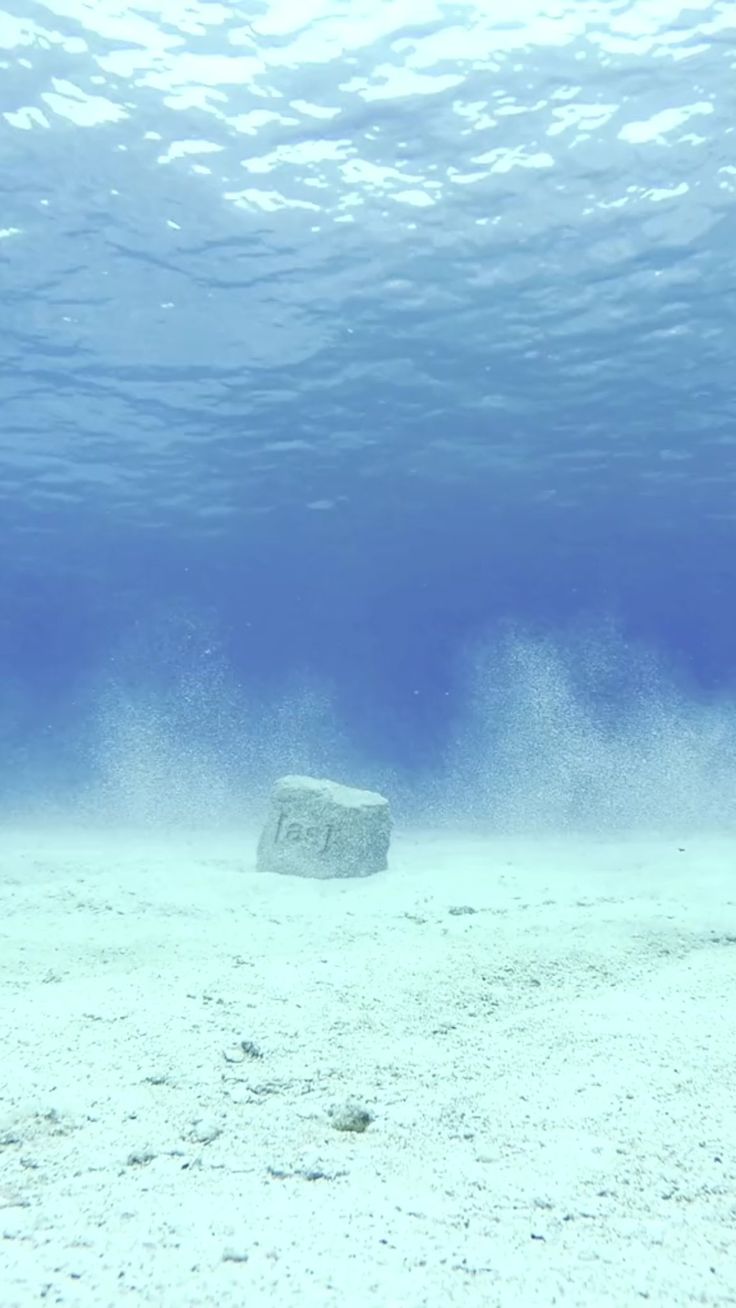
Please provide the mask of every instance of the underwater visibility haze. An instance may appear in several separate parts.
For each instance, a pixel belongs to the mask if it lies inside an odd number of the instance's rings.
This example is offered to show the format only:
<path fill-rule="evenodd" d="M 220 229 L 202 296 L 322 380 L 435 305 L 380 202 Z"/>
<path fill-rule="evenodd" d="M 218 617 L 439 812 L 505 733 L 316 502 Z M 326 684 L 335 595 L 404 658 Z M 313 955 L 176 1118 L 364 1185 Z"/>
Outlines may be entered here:
<path fill-rule="evenodd" d="M 736 0 L 727 0 L 0 0 L 0 1308 L 517 1308 L 732 1308 L 736 1301 L 735 956 L 736 694 Z"/>
<path fill-rule="evenodd" d="M 513 4 L 431 0 L 255 0 L 248 4 L 210 0 L 2 0 L 0 7 L 0 701 L 5 812 L 78 812 L 136 822 L 229 821 L 283 771 L 317 771 L 388 790 L 406 818 L 484 820 L 503 828 L 733 826 L 736 813 L 735 553 L 736 7 L 728 0 L 518 0 Z"/>

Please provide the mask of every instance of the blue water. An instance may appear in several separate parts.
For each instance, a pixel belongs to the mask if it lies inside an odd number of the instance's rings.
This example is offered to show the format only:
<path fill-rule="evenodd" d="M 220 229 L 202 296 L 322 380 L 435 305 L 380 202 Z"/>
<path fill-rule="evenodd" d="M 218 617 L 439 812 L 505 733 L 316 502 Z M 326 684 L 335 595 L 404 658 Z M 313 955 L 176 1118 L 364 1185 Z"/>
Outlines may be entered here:
<path fill-rule="evenodd" d="M 406 816 L 486 818 L 503 826 L 726 824 L 735 805 L 736 410 L 733 387 L 736 190 L 736 9 L 728 0 L 474 3 L 289 0 L 256 3 L 3 0 L 0 22 L 0 558 L 0 693 L 6 807 L 74 807 L 133 820 L 220 820 L 292 767 L 385 787 Z"/>

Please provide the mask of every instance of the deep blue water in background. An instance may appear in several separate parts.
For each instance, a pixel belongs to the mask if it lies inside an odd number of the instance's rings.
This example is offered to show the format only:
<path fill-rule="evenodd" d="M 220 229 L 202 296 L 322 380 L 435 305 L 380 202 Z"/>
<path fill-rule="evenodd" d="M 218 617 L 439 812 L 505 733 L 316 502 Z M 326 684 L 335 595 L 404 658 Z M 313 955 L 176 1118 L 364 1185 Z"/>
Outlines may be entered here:
<path fill-rule="evenodd" d="M 582 0 L 444 3 L 433 0 L 264 0 L 245 4 L 182 0 L 0 0 L 0 676 L 7 804 L 88 791 L 132 820 L 166 812 L 216 816 L 242 791 L 287 766 L 327 769 L 436 806 L 512 822 L 666 822 L 674 813 L 725 821 L 736 794 L 736 715 L 730 705 L 736 670 L 736 401 L 736 7 L 728 0 Z"/>

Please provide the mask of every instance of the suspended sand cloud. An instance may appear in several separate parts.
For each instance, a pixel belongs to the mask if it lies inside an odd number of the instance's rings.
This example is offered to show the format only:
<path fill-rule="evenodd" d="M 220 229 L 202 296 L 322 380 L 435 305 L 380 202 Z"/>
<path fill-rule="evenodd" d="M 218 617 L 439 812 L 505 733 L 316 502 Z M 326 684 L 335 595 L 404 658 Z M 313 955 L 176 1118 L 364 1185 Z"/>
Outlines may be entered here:
<path fill-rule="evenodd" d="M 121 662 L 117 677 L 103 690 L 98 709 L 95 803 L 100 813 L 123 822 L 215 825 L 240 820 L 257 810 L 275 777 L 288 773 L 307 773 L 376 786 L 391 794 L 399 820 L 424 824 L 480 825 L 503 834 L 648 831 L 655 833 L 729 830 L 736 824 L 736 705 L 729 702 L 700 702 L 678 687 L 674 675 L 644 648 L 630 646 L 610 628 L 549 637 L 512 634 L 480 644 L 465 660 L 454 737 L 443 760 L 435 759 L 424 775 L 408 778 L 388 773 L 379 762 L 357 758 L 350 746 L 349 724 L 340 725 L 329 689 L 304 676 L 266 702 L 247 696 L 214 644 L 191 627 L 175 648 L 158 650 L 157 664 L 149 662 L 144 643 Z"/>
<path fill-rule="evenodd" d="M 83 805 L 91 817 L 139 826 L 200 827 L 237 824 L 252 817 L 277 776 L 289 772 L 326 772 L 344 769 L 345 744 L 337 727 L 328 694 L 316 679 L 296 676 L 272 698 L 256 700 L 240 687 L 213 635 L 190 618 L 163 621 L 136 635 L 115 660 L 114 672 L 95 692 L 89 749 L 93 762 L 93 780 L 86 790 Z"/>
<path fill-rule="evenodd" d="M 512 634 L 477 647 L 466 659 L 463 697 L 440 806 L 457 819 L 480 822 L 501 832 L 650 831 L 654 833 L 731 830 L 736 826 L 736 705 L 733 701 L 702 702 L 679 688 L 674 674 L 648 650 L 628 644 L 610 628 L 551 638 Z"/>
<path fill-rule="evenodd" d="M 480 642 L 460 665 L 451 738 L 428 752 L 424 768 L 407 773 L 381 759 L 360 756 L 348 716 L 338 710 L 338 696 L 324 681 L 306 671 L 267 695 L 242 683 L 206 621 L 176 614 L 139 627 L 80 699 L 65 728 L 39 731 L 29 720 L 30 710 L 22 686 L 7 687 L 1 708 L 12 768 L 4 784 L 4 812 L 35 813 L 34 821 L 68 818 L 93 824 L 184 829 L 226 828 L 256 821 L 275 779 L 289 773 L 323 776 L 386 793 L 399 826 L 478 828 L 498 835 L 728 832 L 736 828 L 736 700 L 696 697 L 650 650 L 627 643 L 610 625 L 543 636 L 509 631 Z"/>

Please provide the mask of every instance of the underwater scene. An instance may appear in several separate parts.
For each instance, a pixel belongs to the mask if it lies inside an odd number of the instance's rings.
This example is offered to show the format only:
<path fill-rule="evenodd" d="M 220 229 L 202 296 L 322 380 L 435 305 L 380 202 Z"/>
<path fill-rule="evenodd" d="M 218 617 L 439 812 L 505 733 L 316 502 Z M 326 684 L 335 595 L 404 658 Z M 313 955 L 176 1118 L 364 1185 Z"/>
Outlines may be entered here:
<path fill-rule="evenodd" d="M 736 4 L 723 0 L 0 0 L 0 1307 L 144 1308 L 622 1308 L 736 1304 L 736 1074 L 736 621 Z"/>

